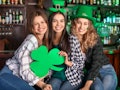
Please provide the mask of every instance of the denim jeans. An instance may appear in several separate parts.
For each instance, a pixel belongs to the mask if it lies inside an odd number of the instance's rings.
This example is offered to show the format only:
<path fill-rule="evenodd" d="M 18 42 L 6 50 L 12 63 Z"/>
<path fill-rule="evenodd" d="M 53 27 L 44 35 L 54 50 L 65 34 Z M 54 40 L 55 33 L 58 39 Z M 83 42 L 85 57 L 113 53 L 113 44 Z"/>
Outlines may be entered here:
<path fill-rule="evenodd" d="M 99 72 L 100 72 L 100 77 L 97 77 L 93 84 L 92 83 L 91 90 L 116 90 L 117 85 L 118 81 L 117 83 L 117 78 L 116 73 L 112 65 L 110 64 L 106 65 L 102 66 L 102 67 Z"/>
<path fill-rule="evenodd" d="M 76 86 L 72 86 L 69 81 L 63 81 L 57 78 L 51 78 L 49 82 L 49 84 L 53 85 L 52 86 L 52 90 L 77 90 L 79 88 L 80 84 Z"/>
<path fill-rule="evenodd" d="M 9 69 L 6 65 L 0 72 L 0 89 L 3 90 L 35 90 L 35 89 L 22 79 L 12 74 L 12 71 L 10 70 Z"/>

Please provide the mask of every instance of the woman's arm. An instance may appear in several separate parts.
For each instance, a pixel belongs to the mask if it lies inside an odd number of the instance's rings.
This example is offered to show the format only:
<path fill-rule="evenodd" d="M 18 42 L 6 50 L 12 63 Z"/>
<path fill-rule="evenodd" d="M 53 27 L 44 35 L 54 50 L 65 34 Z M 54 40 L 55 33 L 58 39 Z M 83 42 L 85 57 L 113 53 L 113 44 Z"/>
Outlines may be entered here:
<path fill-rule="evenodd" d="M 90 90 L 90 86 L 92 85 L 93 81 L 92 80 L 88 80 L 85 84 L 83 88 L 79 89 L 82 90 Z"/>
<path fill-rule="evenodd" d="M 67 66 L 71 67 L 73 65 L 72 61 L 69 61 L 68 58 L 68 54 L 64 51 L 60 51 L 59 53 L 60 55 L 65 57 L 65 62 L 64 62 Z"/>
<path fill-rule="evenodd" d="M 44 81 L 40 80 L 39 80 L 36 85 L 42 89 L 43 90 L 52 90 L 52 86 L 49 84 L 44 83 Z"/>

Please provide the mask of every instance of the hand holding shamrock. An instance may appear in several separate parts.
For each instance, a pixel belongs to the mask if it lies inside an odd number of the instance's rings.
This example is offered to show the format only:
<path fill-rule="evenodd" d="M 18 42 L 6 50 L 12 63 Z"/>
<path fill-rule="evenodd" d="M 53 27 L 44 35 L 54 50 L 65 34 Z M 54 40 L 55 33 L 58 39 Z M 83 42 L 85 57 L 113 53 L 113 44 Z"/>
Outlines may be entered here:
<path fill-rule="evenodd" d="M 52 70 L 59 71 L 63 69 L 64 68 L 57 67 L 53 65 L 60 65 L 64 63 L 64 56 L 62 56 L 59 54 L 60 50 L 56 48 L 51 49 L 48 53 L 48 51 L 47 47 L 43 45 L 38 48 L 32 51 L 30 56 L 32 56 L 30 57 L 34 60 L 30 65 L 31 70 L 38 76 L 41 77 L 43 77 L 47 75 L 50 69 Z"/>

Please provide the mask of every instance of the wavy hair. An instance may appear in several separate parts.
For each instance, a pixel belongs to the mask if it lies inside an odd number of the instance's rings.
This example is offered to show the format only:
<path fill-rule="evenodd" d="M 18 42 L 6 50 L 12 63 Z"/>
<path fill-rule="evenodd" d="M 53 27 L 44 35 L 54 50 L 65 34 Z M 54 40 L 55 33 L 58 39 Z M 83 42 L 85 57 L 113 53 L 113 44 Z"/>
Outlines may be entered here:
<path fill-rule="evenodd" d="M 89 19 L 89 25 L 87 29 L 88 29 L 86 33 L 84 35 L 80 35 L 76 30 L 75 31 L 76 25 L 78 18 L 77 18 L 73 20 L 71 24 L 72 24 L 71 29 L 71 33 L 76 36 L 77 36 L 80 42 L 81 47 L 80 47 L 84 53 L 86 53 L 88 49 L 88 48 L 92 48 L 97 42 L 98 38 L 98 35 L 91 21 Z"/>

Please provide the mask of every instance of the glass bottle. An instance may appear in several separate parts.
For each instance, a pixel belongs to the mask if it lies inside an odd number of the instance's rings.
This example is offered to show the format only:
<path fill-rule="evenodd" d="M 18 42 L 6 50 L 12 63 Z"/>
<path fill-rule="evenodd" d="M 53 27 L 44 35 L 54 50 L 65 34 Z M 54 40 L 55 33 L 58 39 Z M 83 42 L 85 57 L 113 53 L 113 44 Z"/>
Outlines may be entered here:
<path fill-rule="evenodd" d="M 19 22 L 19 15 L 18 11 L 16 11 L 15 18 L 16 23 L 18 24 Z"/>
<path fill-rule="evenodd" d="M 18 4 L 18 0 L 14 0 L 16 6 Z"/>
<path fill-rule="evenodd" d="M 6 12 L 5 21 L 7 25 L 9 23 L 9 19 L 8 12 Z"/>
<path fill-rule="evenodd" d="M 0 0 L 0 6 L 2 4 L 2 0 Z"/>
<path fill-rule="evenodd" d="M 10 3 L 13 4 L 14 4 L 14 0 L 10 0 Z"/>
<path fill-rule="evenodd" d="M 19 19 L 20 23 L 23 23 L 23 14 L 21 10 L 19 14 Z"/>
<path fill-rule="evenodd" d="M 9 23 L 12 24 L 12 11 L 13 10 L 9 9 Z"/>
<path fill-rule="evenodd" d="M 22 6 L 23 3 L 23 0 L 19 0 L 19 2 Z"/>
<path fill-rule="evenodd" d="M 0 13 L 0 25 L 2 21 L 2 17 Z"/>
<path fill-rule="evenodd" d="M 2 15 L 2 24 L 5 24 L 5 17 L 6 16 Z"/>
<path fill-rule="evenodd" d="M 6 0 L 2 0 L 2 4 L 6 4 Z"/>
<path fill-rule="evenodd" d="M 15 11 L 13 11 L 12 14 L 12 22 L 14 25 L 15 21 Z"/>

